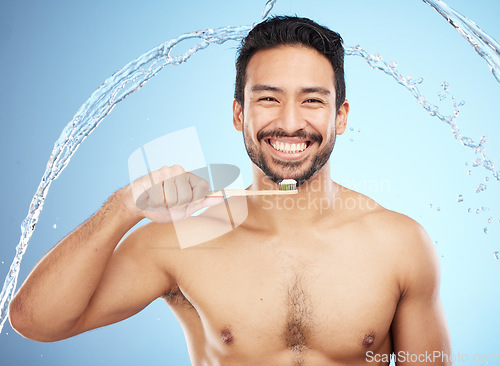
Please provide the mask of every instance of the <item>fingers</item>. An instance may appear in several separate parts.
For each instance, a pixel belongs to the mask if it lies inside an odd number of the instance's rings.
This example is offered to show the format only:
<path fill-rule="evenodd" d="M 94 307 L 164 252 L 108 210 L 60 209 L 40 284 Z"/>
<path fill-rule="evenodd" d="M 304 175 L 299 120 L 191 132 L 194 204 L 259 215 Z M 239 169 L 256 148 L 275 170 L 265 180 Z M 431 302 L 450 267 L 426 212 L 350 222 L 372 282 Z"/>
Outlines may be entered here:
<path fill-rule="evenodd" d="M 164 206 L 165 202 L 163 190 L 163 184 L 161 183 L 157 183 L 150 187 L 148 191 L 148 206 L 155 208 Z"/>
<path fill-rule="evenodd" d="M 188 173 L 184 173 L 173 178 L 176 189 L 177 196 L 172 201 L 168 200 L 169 207 L 173 206 L 177 206 L 189 203 L 193 201 L 193 188 L 189 182 Z"/>
<path fill-rule="evenodd" d="M 189 183 L 192 188 L 192 201 L 196 201 L 202 199 L 204 199 L 207 194 L 209 190 L 209 183 L 204 179 L 199 177 L 192 173 L 186 173 L 187 177 L 189 181 Z"/>
<path fill-rule="evenodd" d="M 186 173 L 184 169 L 177 165 L 169 167 L 164 167 L 158 170 L 154 171 L 132 183 L 132 190 L 136 199 L 137 207 L 143 210 L 149 207 L 154 209 L 162 207 L 170 208 L 191 203 L 191 202 L 204 199 L 209 189 L 209 183 L 205 180 L 192 173 Z"/>

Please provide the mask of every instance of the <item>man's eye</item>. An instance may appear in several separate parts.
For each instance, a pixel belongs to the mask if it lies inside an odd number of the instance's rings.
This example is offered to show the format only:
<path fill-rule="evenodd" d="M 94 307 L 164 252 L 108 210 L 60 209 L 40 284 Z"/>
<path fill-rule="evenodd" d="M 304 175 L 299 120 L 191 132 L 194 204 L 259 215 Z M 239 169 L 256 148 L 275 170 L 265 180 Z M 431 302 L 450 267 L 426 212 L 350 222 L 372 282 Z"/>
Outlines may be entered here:
<path fill-rule="evenodd" d="M 319 103 L 323 104 L 324 103 L 320 100 L 311 98 L 312 99 L 309 99 L 305 100 L 305 103 Z"/>
<path fill-rule="evenodd" d="M 272 97 L 263 97 L 258 100 L 260 101 L 276 101 L 276 99 Z"/>

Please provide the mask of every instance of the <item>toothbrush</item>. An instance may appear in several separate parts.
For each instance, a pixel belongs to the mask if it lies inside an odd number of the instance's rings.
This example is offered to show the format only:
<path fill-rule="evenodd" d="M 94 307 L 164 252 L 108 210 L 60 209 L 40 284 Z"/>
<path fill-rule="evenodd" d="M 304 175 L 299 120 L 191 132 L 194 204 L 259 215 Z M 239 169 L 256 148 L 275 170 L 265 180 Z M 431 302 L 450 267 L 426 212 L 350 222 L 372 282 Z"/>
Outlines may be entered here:
<path fill-rule="evenodd" d="M 207 197 L 222 196 L 249 196 L 272 195 L 295 194 L 299 193 L 296 187 L 297 182 L 292 179 L 285 179 L 279 183 L 279 190 L 254 190 L 256 191 L 248 190 L 243 190 L 231 189 L 227 190 L 215 191 L 208 192 Z"/>

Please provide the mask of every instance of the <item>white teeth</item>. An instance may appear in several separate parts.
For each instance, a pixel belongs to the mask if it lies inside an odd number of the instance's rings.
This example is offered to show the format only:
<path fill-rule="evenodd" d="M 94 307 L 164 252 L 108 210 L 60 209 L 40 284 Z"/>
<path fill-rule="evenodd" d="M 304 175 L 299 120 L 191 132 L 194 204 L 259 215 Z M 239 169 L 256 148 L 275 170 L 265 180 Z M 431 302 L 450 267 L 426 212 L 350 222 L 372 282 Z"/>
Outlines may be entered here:
<path fill-rule="evenodd" d="M 297 143 L 299 144 L 292 143 L 292 144 L 280 142 L 276 141 L 277 142 L 272 142 L 271 145 L 277 150 L 288 153 L 296 153 L 304 151 L 306 149 L 307 145 L 306 143 Z"/>

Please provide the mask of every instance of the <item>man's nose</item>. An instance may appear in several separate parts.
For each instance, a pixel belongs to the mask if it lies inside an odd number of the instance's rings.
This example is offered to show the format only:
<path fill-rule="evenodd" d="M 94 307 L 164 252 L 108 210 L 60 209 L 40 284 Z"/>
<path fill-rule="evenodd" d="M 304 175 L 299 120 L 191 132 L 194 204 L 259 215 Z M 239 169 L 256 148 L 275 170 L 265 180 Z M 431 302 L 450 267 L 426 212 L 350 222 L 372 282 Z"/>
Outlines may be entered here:
<path fill-rule="evenodd" d="M 306 126 L 306 122 L 301 112 L 300 107 L 294 103 L 285 103 L 282 107 L 279 120 L 279 124 L 282 129 L 286 131 L 293 132 L 303 128 Z"/>

